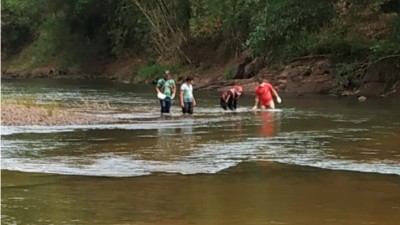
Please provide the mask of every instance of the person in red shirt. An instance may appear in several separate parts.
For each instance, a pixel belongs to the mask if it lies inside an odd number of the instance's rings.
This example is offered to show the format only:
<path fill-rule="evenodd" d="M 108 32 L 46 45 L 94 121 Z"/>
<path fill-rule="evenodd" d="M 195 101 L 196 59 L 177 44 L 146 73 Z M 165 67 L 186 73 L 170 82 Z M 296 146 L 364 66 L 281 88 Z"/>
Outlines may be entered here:
<path fill-rule="evenodd" d="M 258 85 L 255 89 L 255 96 L 256 94 L 255 101 L 255 106 L 254 104 L 253 110 L 257 109 L 258 104 L 260 104 L 262 110 L 265 110 L 266 107 L 273 109 L 275 108 L 275 104 L 273 100 L 273 97 L 275 97 L 277 102 L 281 104 L 281 100 L 278 94 L 275 89 L 274 89 L 270 83 L 266 82 L 261 78 L 260 77 L 257 81 Z"/>
<path fill-rule="evenodd" d="M 229 109 L 228 108 L 233 111 L 236 110 L 237 106 L 237 101 L 242 93 L 243 92 L 243 88 L 240 86 L 235 86 L 235 87 L 230 89 L 227 91 L 222 93 L 222 95 L 220 99 L 220 103 L 221 107 L 225 110 Z"/>

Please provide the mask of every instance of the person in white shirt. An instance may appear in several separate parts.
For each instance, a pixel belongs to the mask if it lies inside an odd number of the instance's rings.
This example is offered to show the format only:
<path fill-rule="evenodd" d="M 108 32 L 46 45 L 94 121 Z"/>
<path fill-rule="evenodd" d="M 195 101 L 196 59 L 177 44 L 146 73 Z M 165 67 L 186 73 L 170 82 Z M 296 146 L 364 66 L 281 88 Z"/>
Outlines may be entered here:
<path fill-rule="evenodd" d="M 195 98 L 193 94 L 193 82 L 194 82 L 192 77 L 187 77 L 186 80 L 186 82 L 181 85 L 180 90 L 180 106 L 181 104 L 183 114 L 193 114 L 193 109 L 195 105 L 196 107 L 196 102 Z"/>

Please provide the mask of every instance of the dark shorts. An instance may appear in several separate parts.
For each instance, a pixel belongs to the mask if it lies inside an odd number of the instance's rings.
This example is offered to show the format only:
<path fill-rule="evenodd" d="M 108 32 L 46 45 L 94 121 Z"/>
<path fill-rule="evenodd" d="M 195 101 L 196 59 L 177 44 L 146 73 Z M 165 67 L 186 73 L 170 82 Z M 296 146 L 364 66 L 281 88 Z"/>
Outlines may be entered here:
<path fill-rule="evenodd" d="M 182 113 L 187 114 L 185 113 L 192 114 L 193 114 L 193 102 L 184 102 L 184 107 L 182 107 Z"/>

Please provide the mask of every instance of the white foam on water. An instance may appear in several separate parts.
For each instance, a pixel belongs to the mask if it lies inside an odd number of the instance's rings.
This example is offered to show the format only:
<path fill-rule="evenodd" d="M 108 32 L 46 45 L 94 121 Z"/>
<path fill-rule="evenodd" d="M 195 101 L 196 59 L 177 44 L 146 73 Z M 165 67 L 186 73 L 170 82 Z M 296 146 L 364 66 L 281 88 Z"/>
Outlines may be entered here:
<path fill-rule="evenodd" d="M 42 134 L 70 132 L 73 132 L 81 130 L 111 130 L 115 129 L 132 130 L 146 130 L 164 128 L 177 128 L 182 127 L 188 124 L 188 121 L 195 120 L 194 127 L 199 127 L 208 126 L 213 123 L 218 122 L 228 121 L 232 121 L 232 118 L 226 117 L 221 117 L 201 118 L 203 117 L 182 118 L 182 114 L 178 116 L 170 116 L 164 117 L 156 116 L 153 120 L 149 121 L 139 121 L 132 123 L 101 124 L 85 125 L 73 125 L 51 126 L 40 126 L 36 125 L 30 126 L 1 126 L 1 135 L 4 136 L 16 134 L 42 133 Z M 213 126 L 223 126 L 217 124 Z M 238 120 L 241 118 L 237 118 Z"/>
<path fill-rule="evenodd" d="M 267 161 L 283 163 L 293 165 L 306 166 L 325 169 L 362 172 L 400 175 L 400 164 L 393 160 L 379 160 L 359 161 L 339 158 L 332 154 L 329 146 L 324 140 L 332 137 L 328 134 L 322 134 L 315 132 L 292 133 L 292 132 L 277 137 L 263 138 L 249 138 L 245 140 L 228 143 L 215 141 L 193 147 L 188 155 L 182 155 L 172 160 L 161 161 L 157 160 L 145 160 L 138 158 L 134 155 L 121 155 L 110 153 L 79 156 L 70 156 L 26 158 L 16 157 L 6 155 L 2 160 L 2 169 L 30 172 L 37 172 L 76 175 L 121 177 L 140 176 L 156 173 L 176 173 L 183 174 L 216 173 L 236 165 L 242 162 L 261 161 Z"/>
<path fill-rule="evenodd" d="M 173 161 L 169 162 L 159 161 L 155 161 L 137 160 L 130 158 L 118 156 L 106 156 L 101 158 L 95 159 L 89 164 L 82 164 L 76 165 L 75 162 L 81 159 L 71 157 L 63 159 L 64 158 L 46 158 L 46 160 L 20 159 L 22 158 L 7 159 L 2 161 L 2 168 L 15 171 L 31 172 L 48 173 L 70 175 L 96 176 L 119 177 L 127 177 L 148 175 L 154 173 L 176 173 L 188 175 L 188 174 L 209 173 L 216 173 L 224 169 L 234 166 L 237 163 L 222 161 L 217 164 L 202 163 L 197 161 Z"/>

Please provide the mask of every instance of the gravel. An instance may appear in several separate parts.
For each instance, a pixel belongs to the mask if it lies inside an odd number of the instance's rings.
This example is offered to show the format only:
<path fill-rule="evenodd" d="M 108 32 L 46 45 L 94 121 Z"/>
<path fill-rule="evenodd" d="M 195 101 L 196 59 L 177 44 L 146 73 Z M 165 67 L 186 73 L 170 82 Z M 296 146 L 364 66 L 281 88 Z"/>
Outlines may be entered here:
<path fill-rule="evenodd" d="M 104 117 L 100 117 L 96 115 L 88 113 L 76 112 L 68 111 L 60 109 L 51 110 L 47 110 L 46 108 L 35 106 L 28 107 L 24 105 L 14 104 L 1 104 L 1 126 L 16 126 L 39 125 L 45 126 L 68 125 L 100 124 L 117 122 L 117 119 L 113 118 Z"/>

